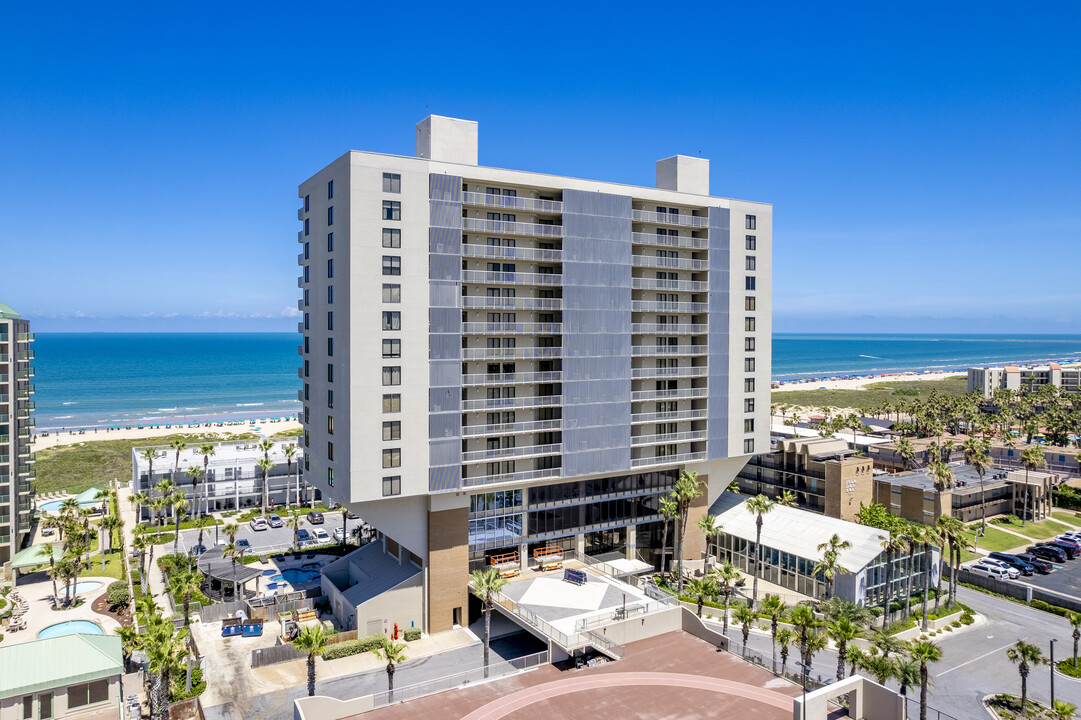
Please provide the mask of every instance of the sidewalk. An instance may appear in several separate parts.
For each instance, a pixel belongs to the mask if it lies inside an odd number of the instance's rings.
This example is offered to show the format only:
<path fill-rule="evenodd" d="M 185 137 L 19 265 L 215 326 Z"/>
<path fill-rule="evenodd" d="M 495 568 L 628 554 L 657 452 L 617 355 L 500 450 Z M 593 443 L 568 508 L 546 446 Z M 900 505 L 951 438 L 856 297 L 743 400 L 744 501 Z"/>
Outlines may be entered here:
<path fill-rule="evenodd" d="M 129 551 L 133 550 L 134 529 L 137 524 L 137 519 L 134 506 L 130 500 L 132 493 L 130 486 L 126 484 L 121 484 L 117 491 L 118 504 L 123 522 L 124 542 Z M 147 563 L 144 591 L 148 590 L 157 602 L 163 617 L 170 618 L 174 615 L 165 596 L 165 588 L 162 578 L 162 574 L 155 566 L 151 568 L 152 563 Z M 171 551 L 171 545 L 162 545 L 154 548 L 155 561 L 164 547 Z"/>

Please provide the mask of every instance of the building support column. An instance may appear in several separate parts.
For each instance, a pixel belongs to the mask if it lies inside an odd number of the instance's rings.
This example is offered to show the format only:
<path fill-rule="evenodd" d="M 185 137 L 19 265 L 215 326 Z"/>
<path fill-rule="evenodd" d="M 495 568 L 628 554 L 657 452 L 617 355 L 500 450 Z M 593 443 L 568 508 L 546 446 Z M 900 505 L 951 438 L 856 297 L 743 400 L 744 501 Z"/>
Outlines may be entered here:
<path fill-rule="evenodd" d="M 581 533 L 575 536 L 575 548 L 579 559 L 585 556 L 585 535 Z"/>
<path fill-rule="evenodd" d="M 626 558 L 629 560 L 635 560 L 637 557 L 636 551 L 637 547 L 637 526 L 633 525 L 628 525 L 626 528 L 627 535 L 626 540 Z"/>

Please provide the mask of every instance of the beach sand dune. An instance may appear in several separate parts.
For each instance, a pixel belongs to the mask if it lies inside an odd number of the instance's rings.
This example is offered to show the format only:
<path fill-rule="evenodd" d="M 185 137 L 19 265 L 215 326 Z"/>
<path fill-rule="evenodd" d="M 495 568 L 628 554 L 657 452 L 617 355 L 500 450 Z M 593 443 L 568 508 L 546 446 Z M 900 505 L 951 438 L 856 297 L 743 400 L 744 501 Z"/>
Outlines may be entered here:
<path fill-rule="evenodd" d="M 789 391 L 804 391 L 820 389 L 841 390 L 858 389 L 874 383 L 897 381 L 920 381 L 941 380 L 952 377 L 961 377 L 966 376 L 966 372 L 928 372 L 918 374 L 914 373 L 908 374 L 903 373 L 862 377 L 827 379 L 822 380 L 775 383 L 772 389 L 773 394 Z"/>
<path fill-rule="evenodd" d="M 228 439 L 229 435 L 255 432 L 254 427 L 260 427 L 259 433 L 268 437 L 283 431 L 297 430 L 302 426 L 295 420 L 281 420 L 273 423 L 268 422 L 257 425 L 250 425 L 246 423 L 217 425 L 213 422 L 209 428 L 202 424 L 198 427 L 176 426 L 171 427 L 119 429 L 107 430 L 105 428 L 87 429 L 80 434 L 79 430 L 58 432 L 50 432 L 47 436 L 35 435 L 32 447 L 37 450 L 83 442 L 110 440 L 148 439 L 153 444 L 152 439 L 176 434 L 195 435 L 208 435 L 214 433 L 220 435 L 223 440 Z"/>

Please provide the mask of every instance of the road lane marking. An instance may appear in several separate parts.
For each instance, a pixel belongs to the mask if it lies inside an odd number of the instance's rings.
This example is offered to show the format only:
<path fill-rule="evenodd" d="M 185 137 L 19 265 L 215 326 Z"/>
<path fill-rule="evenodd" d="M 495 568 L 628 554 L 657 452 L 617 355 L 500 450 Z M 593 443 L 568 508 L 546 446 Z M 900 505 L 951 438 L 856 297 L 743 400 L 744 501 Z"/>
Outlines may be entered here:
<path fill-rule="evenodd" d="M 967 661 L 963 663 L 936 674 L 934 677 L 938 678 L 950 672 L 982 659 L 988 656 L 1001 651 L 1013 645 L 1015 643 L 1008 643 L 1008 644 Z"/>

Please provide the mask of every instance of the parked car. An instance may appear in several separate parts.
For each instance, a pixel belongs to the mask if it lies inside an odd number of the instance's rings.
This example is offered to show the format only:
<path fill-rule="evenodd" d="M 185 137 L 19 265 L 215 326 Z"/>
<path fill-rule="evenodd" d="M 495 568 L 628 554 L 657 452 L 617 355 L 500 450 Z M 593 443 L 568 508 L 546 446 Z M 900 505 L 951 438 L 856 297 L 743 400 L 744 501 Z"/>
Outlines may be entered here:
<path fill-rule="evenodd" d="M 1031 564 L 1024 561 L 1015 555 L 999 552 L 991 552 L 988 557 L 1005 563 L 1011 567 L 1019 571 L 1022 575 L 1031 576 L 1036 569 Z"/>
<path fill-rule="evenodd" d="M 1052 562 L 1063 563 L 1067 562 L 1067 556 L 1065 550 L 1058 548 L 1041 544 L 1028 547 L 1027 552 L 1038 557 Z"/>
<path fill-rule="evenodd" d="M 358 519 L 358 515 L 353 511 L 349 510 L 347 514 L 347 518 L 353 520 Z"/>
<path fill-rule="evenodd" d="M 312 534 L 316 543 L 326 543 L 330 542 L 331 538 L 325 529 L 317 528 L 312 531 Z"/>
<path fill-rule="evenodd" d="M 1012 567 L 1006 562 L 988 557 L 985 557 L 978 561 L 979 564 L 990 567 L 996 567 L 1002 569 L 1009 575 L 1010 579 L 1017 579 L 1020 575 L 1020 571 Z"/>
<path fill-rule="evenodd" d="M 345 532 L 343 528 L 339 526 L 334 529 L 333 534 L 334 540 L 338 542 L 343 542 L 345 537 Z"/>
<path fill-rule="evenodd" d="M 967 569 L 974 574 L 989 577 L 1000 580 L 1009 580 L 1010 576 L 1006 569 L 998 566 L 985 565 L 981 560 Z"/>
<path fill-rule="evenodd" d="M 188 554 L 193 557 L 199 555 L 201 555 L 207 552 L 207 547 L 204 545 L 195 545 L 188 550 Z"/>
<path fill-rule="evenodd" d="M 302 546 L 311 542 L 312 538 L 311 534 L 305 529 L 301 529 L 297 531 L 297 540 L 298 546 Z"/>
<path fill-rule="evenodd" d="M 1043 574 L 1049 574 L 1053 569 L 1053 565 L 1047 560 L 1039 558 L 1034 555 L 1026 553 L 1018 555 L 1017 557 L 1033 566 L 1036 572 Z"/>
<path fill-rule="evenodd" d="M 264 531 L 268 529 L 268 525 L 266 519 L 261 516 L 257 516 L 252 518 L 249 524 L 251 529 L 254 531 Z"/>
<path fill-rule="evenodd" d="M 1072 560 L 1077 556 L 1078 552 L 1077 546 L 1073 543 L 1069 543 L 1064 541 L 1052 540 L 1042 544 L 1046 546 L 1059 548 L 1063 550 L 1068 560 Z"/>
<path fill-rule="evenodd" d="M 322 512 L 313 510 L 307 514 L 307 519 L 312 525 L 319 524 L 323 524 L 325 520 Z"/>
<path fill-rule="evenodd" d="M 1074 546 L 1077 553 L 1081 555 L 1081 541 L 1071 538 L 1065 534 L 1059 536 L 1050 542 L 1056 542 Z"/>
<path fill-rule="evenodd" d="M 272 528 L 280 528 L 284 526 L 284 523 L 280 516 L 276 514 L 270 514 L 267 519 L 267 524 Z"/>

